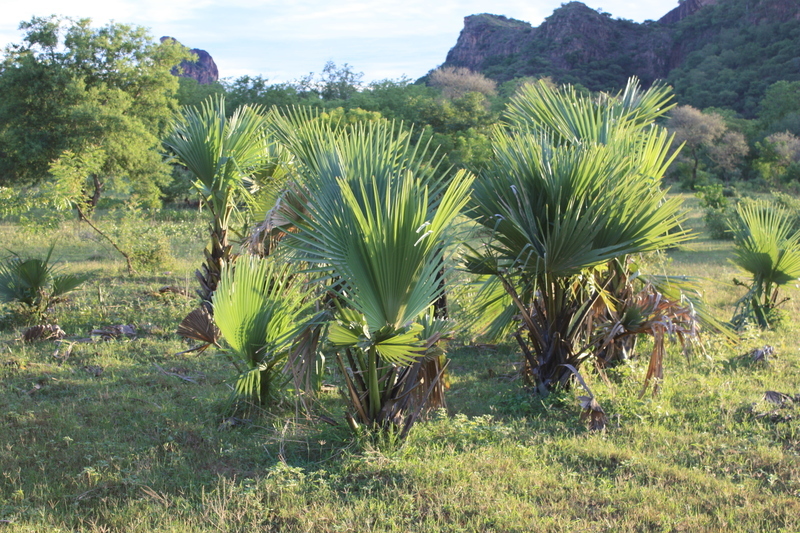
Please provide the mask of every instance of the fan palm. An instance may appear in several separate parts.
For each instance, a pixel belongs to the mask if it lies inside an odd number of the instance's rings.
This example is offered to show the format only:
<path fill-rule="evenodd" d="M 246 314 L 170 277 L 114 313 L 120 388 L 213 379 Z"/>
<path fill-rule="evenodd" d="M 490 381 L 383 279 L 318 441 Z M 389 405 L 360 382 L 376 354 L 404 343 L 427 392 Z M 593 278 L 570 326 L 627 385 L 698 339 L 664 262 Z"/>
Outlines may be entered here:
<path fill-rule="evenodd" d="M 730 226 L 735 238 L 734 263 L 753 277 L 747 294 L 739 301 L 733 321 L 735 327 L 740 328 L 748 321 L 752 319 L 762 328 L 769 327 L 776 307 L 784 302 L 778 300 L 778 292 L 780 287 L 800 277 L 800 231 L 794 231 L 792 218 L 786 210 L 762 201 L 737 205 L 738 221 Z"/>
<path fill-rule="evenodd" d="M 333 280 L 331 287 L 337 307 L 337 319 L 330 325 L 328 340 L 340 350 L 339 357 L 356 417 L 348 418 L 354 427 L 360 422 L 372 427 L 397 428 L 402 425 L 401 436 L 408 431 L 442 372 L 422 382 L 423 366 L 434 359 L 427 351 L 438 337 L 423 338 L 422 316 L 443 292 L 439 277 L 449 228 L 467 201 L 473 177 L 462 171 L 449 180 L 446 172 L 439 171 L 435 163 L 410 146 L 409 138 L 387 121 L 338 129 L 319 121 L 308 125 L 306 130 L 283 128 L 291 134 L 284 137 L 295 153 L 303 183 L 304 210 L 298 210 L 299 232 L 292 242 L 298 258 Z M 426 391 L 421 400 L 413 392 L 420 386 Z"/>
<path fill-rule="evenodd" d="M 494 131 L 494 160 L 476 181 L 470 214 L 488 233 L 491 240 L 468 255 L 467 268 L 502 285 L 520 315 L 527 340 L 517 333 L 535 382 L 542 390 L 567 384 L 574 368 L 593 354 L 587 347 L 590 312 L 603 293 L 592 271 L 615 259 L 634 253 L 647 252 L 675 245 L 689 236 L 678 227 L 681 220 L 680 199 L 669 199 L 658 184 L 671 159 L 667 156 L 671 140 L 666 131 L 651 122 L 668 109 L 668 91 L 657 86 L 642 93 L 634 79 L 620 95 L 595 98 L 578 96 L 572 88 L 553 90 L 543 83 L 528 86 L 512 100 L 505 115 L 507 128 Z"/>
<path fill-rule="evenodd" d="M 16 254 L 0 263 L 0 301 L 7 302 L 15 302 L 21 306 L 23 316 L 29 321 L 37 321 L 43 318 L 48 309 L 61 300 L 68 293 L 73 291 L 90 277 L 84 274 L 58 274 L 57 264 L 49 262 L 55 245 L 51 245 L 44 259 L 34 258 L 24 259 Z"/>
<path fill-rule="evenodd" d="M 231 347 L 231 355 L 245 362 L 246 366 L 237 380 L 235 392 L 239 399 L 255 401 L 262 404 L 276 397 L 279 376 L 295 337 L 300 328 L 306 307 L 307 293 L 302 284 L 287 265 L 279 265 L 275 260 L 246 255 L 238 258 L 235 263 L 223 265 L 221 278 L 213 297 L 214 320 L 224 338 Z"/>
<path fill-rule="evenodd" d="M 267 168 L 269 160 L 269 146 L 266 123 L 258 107 L 243 106 L 235 110 L 230 117 L 226 118 L 224 97 L 216 96 L 206 100 L 199 107 L 187 106 L 176 120 L 171 133 L 164 141 L 165 146 L 175 154 L 178 160 L 192 172 L 195 178 L 193 186 L 211 213 L 212 219 L 210 229 L 211 243 L 205 251 L 205 263 L 202 271 L 196 273 L 201 285 L 200 296 L 207 305 L 217 285 L 222 267 L 231 261 L 231 246 L 228 239 L 231 217 L 236 208 L 237 200 L 246 194 L 245 181 Z"/>

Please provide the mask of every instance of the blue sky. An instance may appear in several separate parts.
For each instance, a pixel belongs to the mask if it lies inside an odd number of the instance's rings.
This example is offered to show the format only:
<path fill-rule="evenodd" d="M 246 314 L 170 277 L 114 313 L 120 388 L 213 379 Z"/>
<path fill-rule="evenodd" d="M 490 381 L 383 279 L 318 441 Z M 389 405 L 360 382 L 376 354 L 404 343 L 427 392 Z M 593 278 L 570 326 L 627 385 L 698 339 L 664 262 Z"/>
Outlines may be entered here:
<path fill-rule="evenodd" d="M 3 20 L 0 24 L 0 44 L 19 42 L 22 34 L 17 29 L 19 22 L 37 16 L 56 14 L 79 18 L 90 17 L 97 26 L 112 21 L 146 26 L 155 39 L 168 34 L 190 47 L 208 50 L 218 65 L 221 78 L 260 74 L 275 82 L 290 81 L 312 72 L 320 72 L 326 61 L 350 65 L 368 81 L 405 76 L 416 79 L 443 62 L 448 51 L 456 42 L 465 16 L 477 13 L 500 14 L 539 25 L 563 0 L 381 0 L 343 0 L 334 2 L 318 0 L 74 0 L 38 0 L 32 3 L 3 0 Z M 615 17 L 635 20 L 658 19 L 678 4 L 676 0 L 585 0 L 585 5 L 611 13 Z"/>

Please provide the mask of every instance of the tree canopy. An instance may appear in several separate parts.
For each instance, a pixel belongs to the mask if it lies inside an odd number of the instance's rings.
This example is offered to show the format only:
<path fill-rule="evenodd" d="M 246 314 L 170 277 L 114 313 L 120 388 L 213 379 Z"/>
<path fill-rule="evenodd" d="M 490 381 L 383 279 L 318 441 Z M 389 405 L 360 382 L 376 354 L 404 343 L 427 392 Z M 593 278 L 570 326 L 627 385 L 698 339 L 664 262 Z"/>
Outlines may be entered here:
<path fill-rule="evenodd" d="M 22 43 L 9 45 L 0 64 L 0 184 L 28 184 L 40 182 L 49 175 L 50 166 L 65 152 L 80 153 L 88 149 L 101 149 L 103 157 L 98 174 L 87 185 L 88 195 L 95 197 L 107 188 L 134 193 L 155 203 L 159 195 L 158 185 L 169 180 L 169 170 L 160 153 L 160 139 L 165 133 L 177 106 L 178 79 L 170 73 L 188 54 L 186 49 L 174 41 L 154 42 L 144 27 L 113 23 L 98 28 L 92 27 L 90 19 L 73 19 L 50 16 L 36 17 L 19 25 L 25 33 Z"/>

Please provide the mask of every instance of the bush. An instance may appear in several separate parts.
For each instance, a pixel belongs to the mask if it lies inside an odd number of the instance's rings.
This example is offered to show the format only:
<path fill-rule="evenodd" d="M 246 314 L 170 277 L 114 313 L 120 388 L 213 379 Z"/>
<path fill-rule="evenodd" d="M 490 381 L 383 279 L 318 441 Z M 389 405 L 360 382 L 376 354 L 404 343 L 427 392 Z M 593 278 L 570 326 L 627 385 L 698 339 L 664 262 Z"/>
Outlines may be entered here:
<path fill-rule="evenodd" d="M 703 218 L 708 232 L 712 239 L 723 240 L 733 240 L 733 235 L 729 230 L 729 226 L 734 216 L 734 214 L 730 208 L 730 202 L 729 198 L 737 196 L 734 188 L 725 188 L 719 183 L 702 186 L 696 186 L 696 195 L 700 200 L 699 204 L 704 210 Z"/>
<path fill-rule="evenodd" d="M 13 310 L 17 316 L 27 323 L 33 323 L 44 319 L 52 306 L 61 301 L 66 294 L 75 290 L 88 279 L 88 275 L 64 274 L 57 274 L 57 265 L 50 262 L 54 245 L 51 245 L 45 258 L 24 258 L 12 252 L 12 256 L 0 262 L 0 302 L 13 304 L 17 307 Z"/>
<path fill-rule="evenodd" d="M 168 238 L 164 231 L 151 220 L 138 211 L 133 211 L 126 214 L 116 222 L 113 232 L 116 242 L 129 256 L 134 269 L 146 271 L 167 270 L 172 268 L 175 261 Z"/>

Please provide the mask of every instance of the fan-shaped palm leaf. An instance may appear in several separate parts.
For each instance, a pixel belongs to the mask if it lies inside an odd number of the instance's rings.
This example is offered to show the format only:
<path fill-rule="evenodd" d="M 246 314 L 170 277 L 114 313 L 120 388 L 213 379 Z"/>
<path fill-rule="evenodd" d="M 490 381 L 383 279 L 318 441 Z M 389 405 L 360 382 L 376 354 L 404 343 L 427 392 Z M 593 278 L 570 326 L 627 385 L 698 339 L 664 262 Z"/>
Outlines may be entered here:
<path fill-rule="evenodd" d="M 240 397 L 256 399 L 262 403 L 275 396 L 275 381 L 290 349 L 292 340 L 302 326 L 301 318 L 306 306 L 307 293 L 287 265 L 279 266 L 274 261 L 251 256 L 243 256 L 232 265 L 224 266 L 218 288 L 213 297 L 214 321 L 235 355 L 245 361 L 247 369 L 237 381 L 236 392 Z"/>

